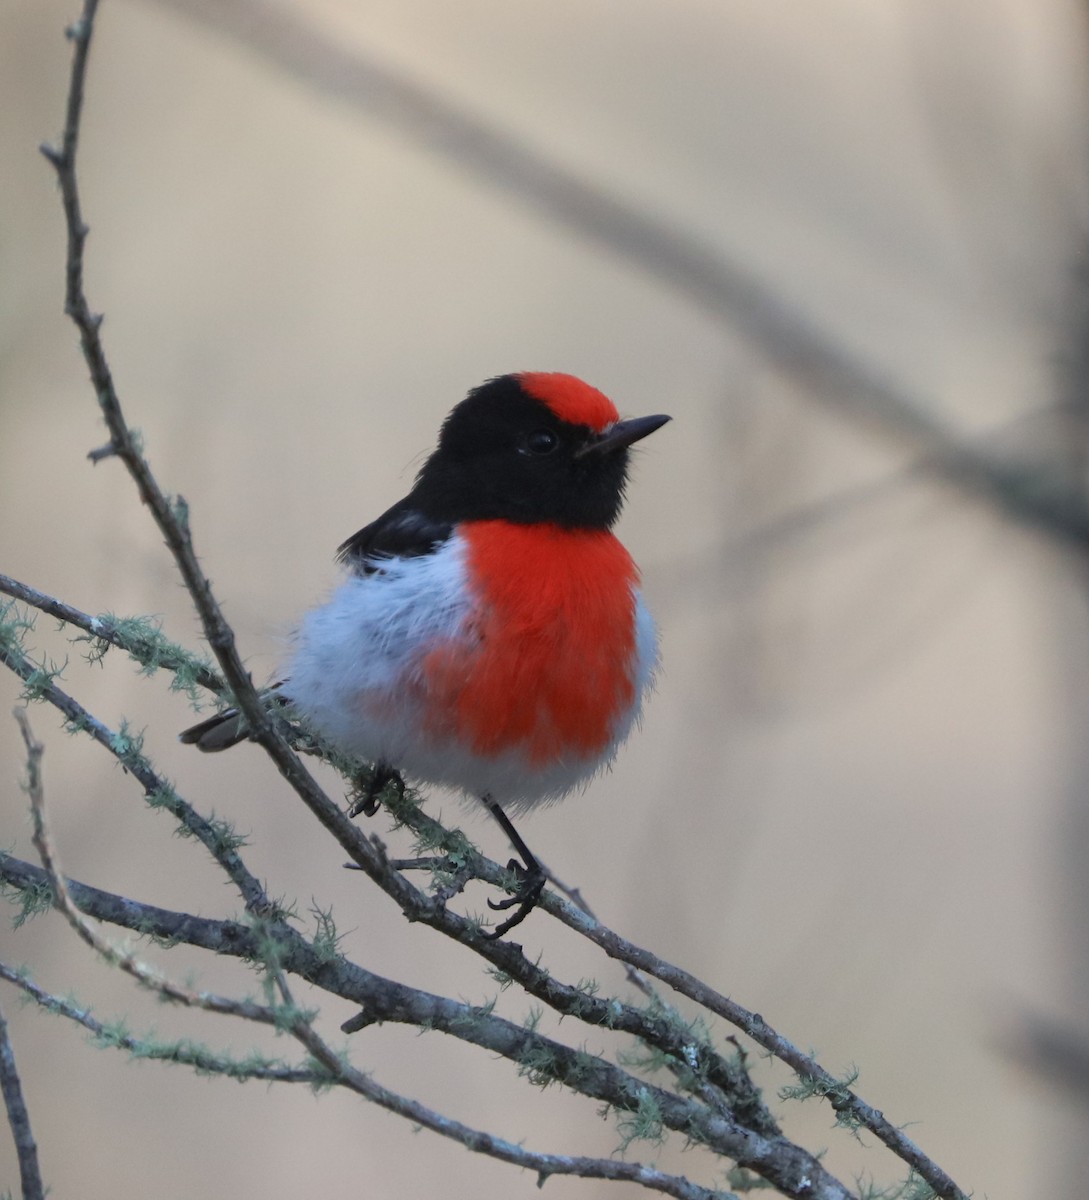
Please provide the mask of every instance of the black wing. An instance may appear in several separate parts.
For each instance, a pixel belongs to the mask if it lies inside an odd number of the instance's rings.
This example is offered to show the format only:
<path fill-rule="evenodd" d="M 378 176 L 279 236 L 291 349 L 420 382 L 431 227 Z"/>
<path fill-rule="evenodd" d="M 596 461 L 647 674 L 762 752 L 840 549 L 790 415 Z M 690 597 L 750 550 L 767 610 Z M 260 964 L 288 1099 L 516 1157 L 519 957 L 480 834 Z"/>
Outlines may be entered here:
<path fill-rule="evenodd" d="M 411 496 L 399 502 L 370 524 L 357 532 L 338 547 L 336 558 L 360 574 L 368 574 L 381 569 L 382 560 L 397 557 L 414 557 L 429 553 L 451 535 L 454 523 L 429 517 L 415 507 Z"/>

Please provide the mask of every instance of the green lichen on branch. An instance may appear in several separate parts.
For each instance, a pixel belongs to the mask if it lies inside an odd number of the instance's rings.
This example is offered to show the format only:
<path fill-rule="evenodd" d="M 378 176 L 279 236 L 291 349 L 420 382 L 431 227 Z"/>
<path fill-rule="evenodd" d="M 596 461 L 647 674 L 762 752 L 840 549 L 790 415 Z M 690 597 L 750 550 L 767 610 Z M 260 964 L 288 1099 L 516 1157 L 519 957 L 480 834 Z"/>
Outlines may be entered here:
<path fill-rule="evenodd" d="M 26 633 L 33 631 L 35 624 L 34 615 L 11 599 L 0 601 L 0 648 L 23 650 Z"/>
<path fill-rule="evenodd" d="M 46 879 L 39 882 L 35 882 L 25 887 L 17 887 L 5 880 L 0 880 L 0 894 L 18 910 L 12 918 L 12 929 L 18 929 L 31 920 L 51 910 L 54 904 L 55 895 L 50 881 Z"/>
<path fill-rule="evenodd" d="M 667 1138 L 660 1105 L 649 1089 L 642 1088 L 637 1091 L 635 1108 L 628 1110 L 618 1110 L 617 1128 L 622 1138 L 617 1148 L 617 1153 L 623 1154 L 634 1141 L 648 1141 L 660 1146 Z"/>
<path fill-rule="evenodd" d="M 886 1185 L 878 1185 L 872 1178 L 860 1177 L 855 1180 L 859 1200 L 937 1200 L 937 1194 L 934 1189 L 916 1174 L 912 1172 L 905 1180 Z"/>
<path fill-rule="evenodd" d="M 207 658 L 191 651 L 170 639 L 163 633 L 160 619 L 153 616 L 136 616 L 122 617 L 107 613 L 92 619 L 92 632 L 75 635 L 72 641 L 90 643 L 84 657 L 91 664 L 100 664 L 111 648 L 123 649 L 139 666 L 141 675 L 151 676 L 164 669 L 171 674 L 170 690 L 184 693 L 195 707 L 199 708 L 203 689 L 207 689 L 213 681 L 214 672 Z"/>
<path fill-rule="evenodd" d="M 0 656 L 6 664 L 13 667 L 22 679 L 21 699 L 28 703 L 41 701 L 47 697 L 56 679 L 61 677 L 67 665 L 67 658 L 60 665 L 50 659 L 34 660 L 27 655 L 25 644 L 27 633 L 34 629 L 34 619 L 13 602 L 8 602 L 0 606 Z"/>
<path fill-rule="evenodd" d="M 836 1126 L 857 1133 L 863 1126 L 855 1111 L 852 1089 L 860 1074 L 859 1068 L 852 1065 L 843 1077 L 829 1080 L 810 1076 L 801 1076 L 798 1083 L 782 1086 L 778 1094 L 781 1101 L 803 1101 L 815 1098 L 827 1100 L 832 1106 L 836 1114 Z"/>
<path fill-rule="evenodd" d="M 314 952 L 322 963 L 333 963 L 341 957 L 339 946 L 342 935 L 338 932 L 331 908 L 324 909 L 315 901 L 311 903 L 310 912 L 314 918 L 316 927 L 311 943 Z"/>

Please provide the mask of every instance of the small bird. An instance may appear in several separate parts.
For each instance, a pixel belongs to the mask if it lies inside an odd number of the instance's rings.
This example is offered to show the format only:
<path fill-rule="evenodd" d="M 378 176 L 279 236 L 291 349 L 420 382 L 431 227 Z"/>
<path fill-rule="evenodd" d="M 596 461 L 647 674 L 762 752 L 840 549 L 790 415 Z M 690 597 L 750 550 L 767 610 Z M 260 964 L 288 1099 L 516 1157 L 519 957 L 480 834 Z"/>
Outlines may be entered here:
<path fill-rule="evenodd" d="M 486 936 L 499 938 L 532 911 L 546 880 L 543 870 L 507 817 L 558 800 L 608 766 L 637 721 L 658 660 L 656 629 L 642 598 L 636 564 L 611 531 L 622 508 L 631 445 L 667 423 L 665 414 L 624 420 L 606 395 L 568 373 L 525 372 L 495 377 L 475 389 L 451 411 L 409 494 L 338 547 L 348 574 L 325 603 L 304 616 L 276 699 L 342 752 L 376 764 L 369 787 L 349 813 L 373 815 L 385 785 L 401 779 L 452 787 L 484 802 L 524 861 L 509 864 L 521 876 L 517 893 L 489 906 L 516 911 Z M 180 740 L 216 752 L 247 738 L 239 713 L 230 709 L 184 731 Z"/>

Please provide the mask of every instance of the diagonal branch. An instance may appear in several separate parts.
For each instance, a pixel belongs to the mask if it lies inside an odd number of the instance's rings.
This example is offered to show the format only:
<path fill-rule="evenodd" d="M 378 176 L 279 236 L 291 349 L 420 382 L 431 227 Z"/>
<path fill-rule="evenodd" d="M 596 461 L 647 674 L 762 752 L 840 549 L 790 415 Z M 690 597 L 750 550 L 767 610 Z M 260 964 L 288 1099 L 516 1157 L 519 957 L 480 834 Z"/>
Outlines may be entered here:
<path fill-rule="evenodd" d="M 675 991 L 733 1024 L 776 1058 L 791 1067 L 819 1095 L 828 1100 L 838 1115 L 867 1129 L 922 1178 L 942 1200 L 969 1200 L 967 1195 L 942 1168 L 879 1111 L 769 1025 L 763 1018 L 724 996 L 688 972 L 635 945 L 596 920 L 584 904 L 570 903 L 548 891 L 542 893 L 541 908 L 593 942 L 617 961 L 660 980 Z M 606 1012 L 600 1012 L 580 993 L 570 994 L 563 984 L 528 960 L 519 946 L 508 943 L 489 943 L 477 949 L 529 992 L 563 1014 L 628 1032 L 656 1046 L 683 1064 L 687 1054 L 697 1051 L 715 1079 L 716 1064 L 729 1071 L 714 1049 L 696 1038 L 672 1042 L 658 1030 L 648 1029 L 647 1015 L 629 1006 L 599 1000 Z M 441 842 L 442 825 L 413 805 L 397 810 L 397 817 L 432 844 Z M 745 1082 L 732 1072 L 721 1077 L 728 1093 L 736 1098 L 747 1093 Z"/>
<path fill-rule="evenodd" d="M 59 871 L 45 822 L 39 768 L 42 749 L 31 735 L 24 716 L 19 721 L 28 748 L 28 785 L 35 822 L 35 838 L 59 907 L 82 938 L 100 953 L 143 983 L 176 1002 L 287 1029 L 323 1069 L 319 1076 L 315 1071 L 254 1065 L 242 1071 L 207 1052 L 174 1048 L 160 1056 L 199 1069 L 276 1082 L 333 1082 L 388 1110 L 479 1152 L 535 1171 L 542 1181 L 552 1174 L 634 1182 L 683 1200 L 711 1200 L 719 1194 L 649 1165 L 586 1157 L 535 1153 L 489 1133 L 472 1128 L 382 1086 L 352 1066 L 322 1039 L 292 998 L 279 965 L 268 964 L 283 996 L 283 1007 L 276 1009 L 183 988 L 118 951 L 93 931 L 77 909 Z M 107 1033 L 101 1024 L 69 1002 L 53 997 L 0 963 L 0 974 L 49 1008 L 71 1018 L 101 1037 Z M 819 1189 L 789 1190 L 784 1194 L 835 1200 L 849 1200 L 848 1193 L 828 1177 L 827 1185 L 818 1163 L 783 1140 L 788 1151 L 802 1154 L 818 1176 Z M 587 1092 L 615 1105 L 623 1104 L 626 1073 L 597 1059 L 611 1085 Z M 517 1057 L 509 1046 L 470 1037 L 464 1016 L 443 1029 Z M 483 1022 L 526 1040 L 548 1041 L 492 1016 Z M 411 1021 L 424 1027 L 444 1028 L 434 1020 L 441 1009 L 428 1008 Z M 726 1123 L 719 1119 L 711 1132 L 744 1140 L 744 1130 L 720 1128 Z M 394 1005 L 376 1019 L 406 1019 L 404 1006 Z M 552 1054 L 567 1054 L 573 1063 L 580 1057 L 557 1043 L 549 1043 Z M 0 1079 L 6 1084 L 3 1058 L 4 1030 L 0 1017 Z M 118 1047 L 140 1050 L 137 1039 L 110 1039 Z M 415 989 L 402 989 L 426 1001 L 441 1001 Z M 691 1116 L 679 1127 L 697 1133 Z M 12 1118 L 13 1130 L 26 1141 L 20 1125 Z M 667 1093 L 660 1093 L 665 1100 L 685 1104 Z M 451 1000 L 445 1004 L 460 1010 L 467 1007 Z"/>
<path fill-rule="evenodd" d="M 682 1200 L 720 1200 L 721 1194 L 641 1163 L 538 1153 L 461 1124 L 377 1084 L 367 1076 L 349 1068 L 321 1042 L 324 1059 L 321 1070 L 257 1063 L 238 1064 L 193 1046 L 174 1044 L 159 1054 L 136 1038 L 110 1030 L 84 1009 L 41 988 L 31 980 L 0 961 L 0 976 L 34 999 L 43 1009 L 65 1017 L 89 1031 L 98 1040 L 146 1059 L 155 1058 L 190 1067 L 199 1072 L 285 1083 L 306 1083 L 312 1086 L 336 1083 L 428 1129 L 461 1142 L 470 1149 L 536 1172 L 542 1181 L 551 1174 L 634 1182 Z M 24 1182 L 24 1195 L 31 1200 L 41 1200 L 43 1192 L 28 1191 Z"/>
<path fill-rule="evenodd" d="M 578 1156 L 536 1154 L 489 1133 L 473 1129 L 436 1113 L 415 1101 L 393 1094 L 350 1065 L 323 1040 L 309 1021 L 299 1019 L 291 1028 L 292 1034 L 337 1081 L 374 1103 L 392 1110 L 426 1128 L 461 1142 L 470 1149 L 536 1171 L 539 1188 L 551 1174 L 634 1182 L 683 1200 L 720 1200 L 722 1193 L 695 1185 L 685 1178 L 667 1175 L 652 1165 Z M 286 981 L 281 972 L 275 972 L 276 978 L 286 1005 L 294 1007 Z M 835 1196 L 841 1193 L 813 1191 L 813 1195 Z"/>
<path fill-rule="evenodd" d="M 31 997 L 43 1008 L 71 1019 L 102 1041 L 145 1058 L 158 1058 L 206 1073 L 222 1074 L 241 1079 L 251 1078 L 277 1083 L 337 1084 L 353 1091 L 361 1097 L 434 1132 L 457 1141 L 469 1149 L 535 1172 L 542 1182 L 551 1175 L 569 1175 L 584 1178 L 632 1182 L 681 1200 L 721 1200 L 722 1194 L 660 1171 L 651 1164 L 588 1157 L 539 1153 L 465 1125 L 379 1085 L 363 1073 L 347 1066 L 312 1030 L 298 1038 L 321 1064 L 321 1070 L 255 1063 L 239 1065 L 195 1047 L 176 1045 L 159 1054 L 135 1038 L 114 1034 L 85 1010 L 39 987 L 22 975 L 0 962 L 0 975 Z M 25 1190 L 28 1200 L 40 1200 L 44 1193 Z"/>
<path fill-rule="evenodd" d="M 1008 515 L 1083 551 L 1089 543 L 1089 498 L 1032 463 L 1001 460 L 964 441 L 916 398 L 850 352 L 797 305 L 709 241 L 560 164 L 515 135 L 384 62 L 319 30 L 308 10 L 268 0 L 162 0 L 170 8 L 215 29 L 264 57 L 316 92 L 349 105 L 396 130 L 409 141 L 442 158 L 665 284 L 747 339 L 782 374 L 800 383 L 803 393 L 858 425 L 864 425 L 926 457 L 921 467 Z"/>
<path fill-rule="evenodd" d="M 690 973 L 633 944 L 592 918 L 585 911 L 551 896 L 548 910 L 600 947 L 611 957 L 658 979 L 706 1010 L 720 1016 L 741 1030 L 774 1057 L 790 1066 L 801 1079 L 813 1085 L 817 1093 L 827 1099 L 839 1115 L 850 1119 L 871 1132 L 924 1180 L 942 1200 L 970 1200 L 951 1178 L 880 1111 L 865 1102 L 847 1086 L 777 1032 L 760 1016 L 719 993 Z"/>

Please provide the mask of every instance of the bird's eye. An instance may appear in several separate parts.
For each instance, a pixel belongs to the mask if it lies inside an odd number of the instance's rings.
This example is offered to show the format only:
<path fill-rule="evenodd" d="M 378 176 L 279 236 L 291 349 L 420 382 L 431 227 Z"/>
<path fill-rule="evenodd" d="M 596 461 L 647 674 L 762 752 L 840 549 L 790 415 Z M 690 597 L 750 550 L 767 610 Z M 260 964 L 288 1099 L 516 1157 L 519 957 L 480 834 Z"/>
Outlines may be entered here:
<path fill-rule="evenodd" d="M 550 454 L 556 450 L 560 443 L 559 437 L 554 431 L 547 429 L 539 429 L 527 435 L 523 445 L 524 452 L 537 456 L 542 456 Z"/>

